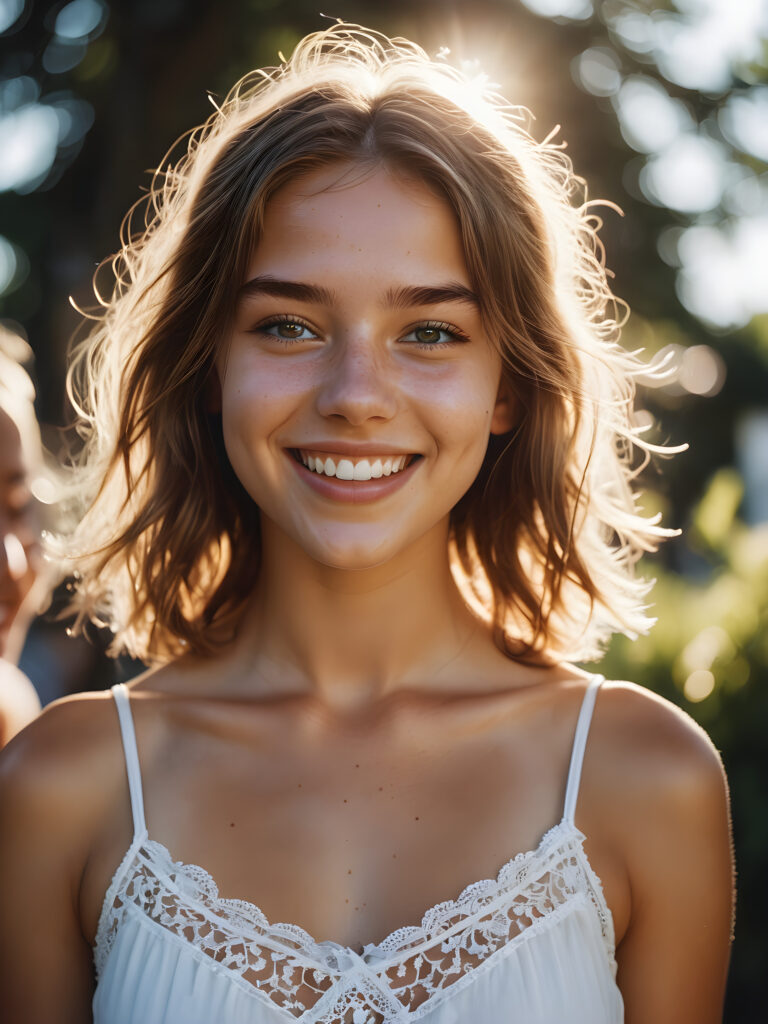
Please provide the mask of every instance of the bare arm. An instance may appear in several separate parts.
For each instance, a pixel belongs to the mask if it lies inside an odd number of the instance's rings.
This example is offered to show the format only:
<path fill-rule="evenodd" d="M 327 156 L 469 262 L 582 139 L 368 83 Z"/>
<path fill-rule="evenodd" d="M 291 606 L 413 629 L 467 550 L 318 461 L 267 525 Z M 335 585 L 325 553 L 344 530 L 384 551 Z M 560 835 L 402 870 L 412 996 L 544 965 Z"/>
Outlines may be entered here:
<path fill-rule="evenodd" d="M 651 695 L 641 695 L 635 691 L 625 695 L 633 737 L 625 736 L 633 755 L 626 760 L 631 769 L 624 781 L 627 799 L 618 815 L 631 894 L 630 924 L 618 950 L 618 980 L 625 1002 L 626 1024 L 720 1024 L 729 959 L 733 901 L 733 866 L 727 785 L 719 756 L 704 732 L 679 710 Z"/>
<path fill-rule="evenodd" d="M 93 986 L 91 952 L 81 930 L 78 909 L 80 882 L 87 857 L 94 816 L 94 778 L 98 779 L 98 751 L 91 743 L 94 703 L 71 700 L 54 705 L 6 747 L 0 759 L 0 1018 L 14 1024 L 33 1021 L 48 1024 L 86 1024 L 90 1021 Z"/>

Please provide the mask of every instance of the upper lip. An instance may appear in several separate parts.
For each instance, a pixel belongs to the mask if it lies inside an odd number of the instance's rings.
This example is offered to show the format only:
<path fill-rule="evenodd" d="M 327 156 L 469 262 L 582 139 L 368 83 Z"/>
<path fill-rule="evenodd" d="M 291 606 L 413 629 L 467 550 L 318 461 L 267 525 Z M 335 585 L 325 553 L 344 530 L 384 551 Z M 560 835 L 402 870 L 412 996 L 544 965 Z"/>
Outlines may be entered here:
<path fill-rule="evenodd" d="M 364 457 L 369 455 L 386 456 L 397 456 L 417 454 L 413 449 L 402 448 L 379 442 L 312 441 L 311 443 L 303 443 L 292 446 L 295 450 L 301 450 L 309 452 L 319 452 L 330 454 Z"/>

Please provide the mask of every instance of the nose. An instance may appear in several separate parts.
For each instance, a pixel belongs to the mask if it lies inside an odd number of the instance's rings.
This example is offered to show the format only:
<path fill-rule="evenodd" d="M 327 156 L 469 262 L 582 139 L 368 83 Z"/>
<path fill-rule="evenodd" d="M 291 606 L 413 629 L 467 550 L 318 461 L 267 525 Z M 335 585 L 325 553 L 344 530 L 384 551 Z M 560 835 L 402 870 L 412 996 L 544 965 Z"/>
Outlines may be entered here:
<path fill-rule="evenodd" d="M 0 576 L 7 574 L 13 581 L 21 580 L 28 571 L 28 562 L 26 552 L 22 543 L 14 533 L 9 532 L 4 534 L 0 548 Z"/>
<path fill-rule="evenodd" d="M 325 417 L 340 416 L 356 427 L 371 419 L 391 419 L 397 408 L 397 386 L 393 367 L 388 365 L 386 354 L 380 350 L 370 336 L 364 334 L 341 345 L 329 361 L 317 397 L 318 412 Z"/>

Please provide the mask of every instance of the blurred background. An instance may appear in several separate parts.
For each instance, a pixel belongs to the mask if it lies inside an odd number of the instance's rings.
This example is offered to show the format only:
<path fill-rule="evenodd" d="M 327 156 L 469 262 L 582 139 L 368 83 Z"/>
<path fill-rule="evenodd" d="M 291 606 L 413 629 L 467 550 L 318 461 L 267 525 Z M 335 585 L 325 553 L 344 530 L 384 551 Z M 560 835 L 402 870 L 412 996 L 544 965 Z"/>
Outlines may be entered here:
<path fill-rule="evenodd" d="M 532 134 L 542 140 L 556 124 L 593 198 L 606 198 L 622 208 L 624 215 L 605 209 L 603 235 L 616 291 L 634 310 L 623 337 L 629 348 L 674 353 L 677 370 L 665 385 L 640 388 L 639 403 L 655 440 L 691 445 L 686 453 L 653 465 L 643 476 L 644 505 L 684 531 L 643 567 L 657 582 L 651 598 L 659 622 L 649 636 L 632 642 L 618 637 L 606 655 L 605 674 L 640 682 L 678 703 L 705 727 L 722 753 L 731 783 L 740 892 L 726 1022 L 746 1024 L 765 1020 L 768 923 L 760 900 L 768 842 L 768 171 L 768 3 L 760 0 L 471 0 L 389 0 L 385 3 L 336 0 L 320 14 L 317 0 L 58 0 L 0 0 L 0 322 L 33 346 L 38 413 L 49 450 L 61 448 L 59 428 L 70 419 L 63 388 L 67 343 L 79 320 L 69 302 L 92 306 L 91 278 L 98 262 L 117 248 L 120 222 L 175 138 L 201 121 L 242 73 L 286 57 L 302 34 L 326 26 L 325 15 L 412 38 L 433 54 L 447 46 L 451 61 L 495 84 L 505 97 L 533 111 Z M 20 662 L 45 702 L 72 690 L 105 686 L 135 673 L 141 666 L 105 659 L 99 633 L 75 642 L 49 612 L 31 630 Z M 51 500 L 42 478 L 35 489 L 40 501 Z"/>

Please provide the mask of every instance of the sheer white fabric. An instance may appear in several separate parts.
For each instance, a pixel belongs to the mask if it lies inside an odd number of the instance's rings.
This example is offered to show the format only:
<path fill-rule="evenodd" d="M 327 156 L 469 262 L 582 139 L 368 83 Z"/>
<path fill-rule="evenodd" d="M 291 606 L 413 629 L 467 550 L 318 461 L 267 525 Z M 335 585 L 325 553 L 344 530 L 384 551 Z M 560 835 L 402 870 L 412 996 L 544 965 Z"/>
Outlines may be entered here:
<path fill-rule="evenodd" d="M 584 837 L 573 821 L 586 737 L 600 677 L 594 677 L 585 695 L 575 737 L 563 820 L 548 832 L 535 850 L 519 854 L 502 867 L 497 877 L 471 884 L 459 897 L 428 910 L 420 925 L 402 928 L 360 953 L 330 941 L 317 941 L 296 925 L 270 923 L 256 905 L 219 897 L 215 881 L 201 867 L 175 862 L 167 848 L 149 838 L 144 822 L 140 773 L 126 689 L 114 687 L 124 742 L 136 833 L 105 897 L 94 949 L 97 983 L 93 1004 L 95 1024 L 297 1024 L 391 1024 L 416 1020 L 429 1024 L 622 1024 L 624 1007 L 616 983 L 613 924 L 602 890 L 583 849 Z"/>

